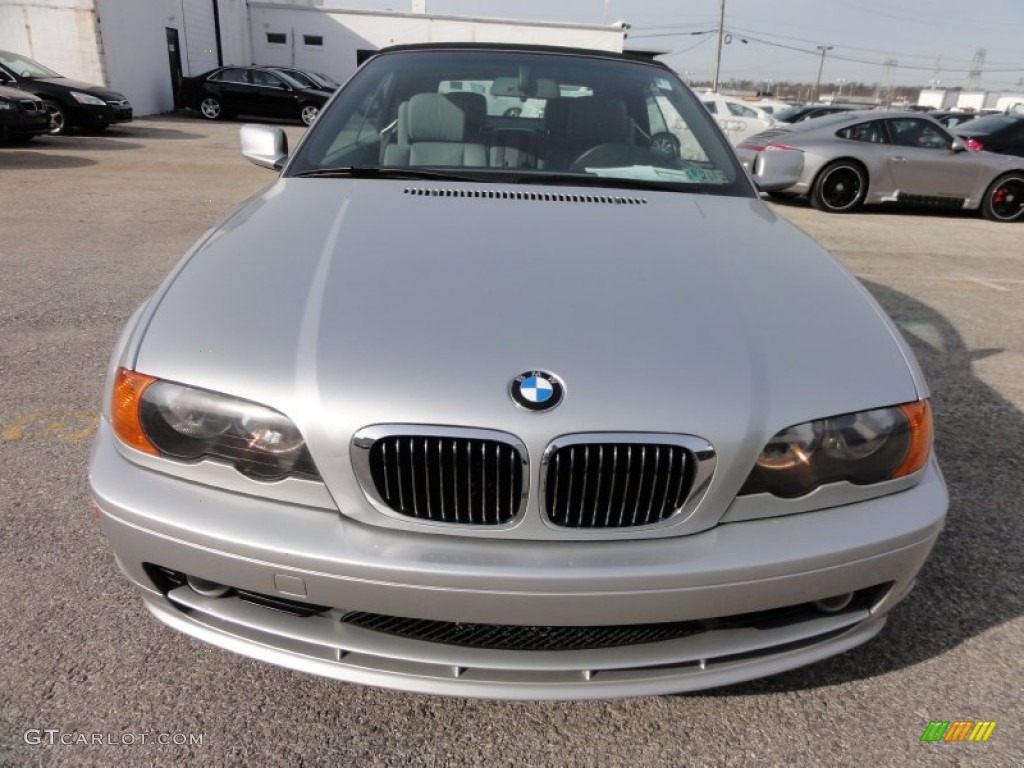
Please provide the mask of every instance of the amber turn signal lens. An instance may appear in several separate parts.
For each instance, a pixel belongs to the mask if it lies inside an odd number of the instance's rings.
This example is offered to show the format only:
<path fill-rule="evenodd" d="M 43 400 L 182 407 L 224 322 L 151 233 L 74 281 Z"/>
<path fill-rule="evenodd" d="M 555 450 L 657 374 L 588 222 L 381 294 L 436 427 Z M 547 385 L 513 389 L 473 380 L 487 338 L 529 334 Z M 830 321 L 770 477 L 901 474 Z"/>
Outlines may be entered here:
<path fill-rule="evenodd" d="M 119 367 L 112 392 L 111 411 L 111 420 L 113 429 L 117 437 L 128 446 L 153 455 L 158 455 L 158 451 L 146 436 L 140 423 L 139 408 L 142 395 L 146 388 L 158 379 L 152 377 Z"/>
<path fill-rule="evenodd" d="M 930 454 L 933 436 L 933 429 L 931 408 L 928 400 L 922 400 L 898 406 L 908 420 L 910 431 L 910 444 L 904 459 L 891 476 L 896 478 L 912 474 L 924 466 Z"/>

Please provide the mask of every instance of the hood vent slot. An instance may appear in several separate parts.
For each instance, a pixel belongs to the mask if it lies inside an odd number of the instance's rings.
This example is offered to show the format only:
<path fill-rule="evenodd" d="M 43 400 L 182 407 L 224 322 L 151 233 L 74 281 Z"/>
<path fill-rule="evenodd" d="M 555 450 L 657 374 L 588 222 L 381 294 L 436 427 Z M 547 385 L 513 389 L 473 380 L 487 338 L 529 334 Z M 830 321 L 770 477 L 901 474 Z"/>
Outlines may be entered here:
<path fill-rule="evenodd" d="M 424 197 L 465 198 L 523 201 L 570 203 L 618 205 L 644 205 L 648 202 L 646 198 L 627 196 L 614 196 L 571 193 L 527 192 L 514 190 L 417 188 L 405 188 L 404 193 L 408 195 Z"/>

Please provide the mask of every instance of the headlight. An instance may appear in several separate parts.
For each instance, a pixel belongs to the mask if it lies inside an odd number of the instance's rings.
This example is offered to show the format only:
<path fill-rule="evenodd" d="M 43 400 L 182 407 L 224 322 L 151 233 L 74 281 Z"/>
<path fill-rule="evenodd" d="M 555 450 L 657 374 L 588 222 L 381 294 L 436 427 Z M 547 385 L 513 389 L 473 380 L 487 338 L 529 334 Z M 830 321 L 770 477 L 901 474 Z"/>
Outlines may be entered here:
<path fill-rule="evenodd" d="M 802 496 L 825 484 L 842 481 L 858 485 L 872 484 L 909 475 L 923 467 L 930 453 L 932 434 L 931 410 L 927 399 L 898 406 L 876 409 L 798 424 L 781 431 L 771 438 L 761 453 L 741 490 L 741 494 L 767 493 L 786 498 Z"/>
<path fill-rule="evenodd" d="M 0 99 L 0 110 L 13 110 L 17 108 L 17 105 L 12 101 Z"/>
<path fill-rule="evenodd" d="M 126 444 L 148 453 L 188 461 L 196 461 L 205 457 L 226 461 L 244 474 L 260 480 L 272 480 L 291 475 L 320 478 L 303 438 L 292 422 L 278 411 L 252 402 L 200 389 L 164 381 L 119 368 L 112 401 L 112 422 L 116 435 Z"/>
<path fill-rule="evenodd" d="M 105 106 L 106 102 L 98 97 L 84 93 L 75 91 L 71 91 L 70 94 L 75 101 L 82 104 L 101 106 Z"/>

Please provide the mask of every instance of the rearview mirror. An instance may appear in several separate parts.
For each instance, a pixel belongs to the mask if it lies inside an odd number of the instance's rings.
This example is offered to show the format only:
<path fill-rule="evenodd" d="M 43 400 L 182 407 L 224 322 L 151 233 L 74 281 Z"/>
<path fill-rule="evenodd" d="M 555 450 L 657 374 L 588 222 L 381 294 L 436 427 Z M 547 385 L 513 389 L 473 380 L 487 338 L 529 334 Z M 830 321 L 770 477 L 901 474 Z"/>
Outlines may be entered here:
<path fill-rule="evenodd" d="M 279 170 L 283 167 L 288 156 L 288 145 L 287 136 L 283 128 L 265 125 L 248 124 L 242 126 L 240 130 L 241 147 L 243 156 L 255 165 L 272 170 Z"/>

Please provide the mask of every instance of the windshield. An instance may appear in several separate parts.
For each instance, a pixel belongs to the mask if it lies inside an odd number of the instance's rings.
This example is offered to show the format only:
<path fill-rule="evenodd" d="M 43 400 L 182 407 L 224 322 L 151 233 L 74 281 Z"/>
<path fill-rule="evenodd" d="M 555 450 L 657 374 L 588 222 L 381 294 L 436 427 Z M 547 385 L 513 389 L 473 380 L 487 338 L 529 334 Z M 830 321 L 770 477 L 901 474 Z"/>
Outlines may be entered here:
<path fill-rule="evenodd" d="M 286 171 L 287 176 L 322 174 L 356 167 L 365 178 L 367 169 L 438 174 L 447 170 L 460 179 L 522 183 L 608 184 L 614 186 L 698 188 L 703 192 L 742 195 L 753 194 L 733 154 L 701 104 L 672 72 L 658 65 L 624 59 L 551 52 L 429 49 L 387 52 L 366 63 L 310 131 Z"/>
<path fill-rule="evenodd" d="M 14 53 L 0 52 L 0 64 L 1 64 L 18 76 L 30 79 L 45 78 L 61 78 L 62 76 L 55 72 L 23 56 Z"/>
<path fill-rule="evenodd" d="M 777 120 L 786 121 L 799 115 L 806 111 L 808 108 L 798 105 L 796 106 L 792 106 L 785 108 L 773 113 L 773 115 Z"/>
<path fill-rule="evenodd" d="M 302 88 L 312 88 L 317 89 L 320 87 L 318 83 L 305 73 L 297 70 L 287 70 L 275 69 L 274 72 L 283 76 L 289 83 L 293 83 Z"/>

